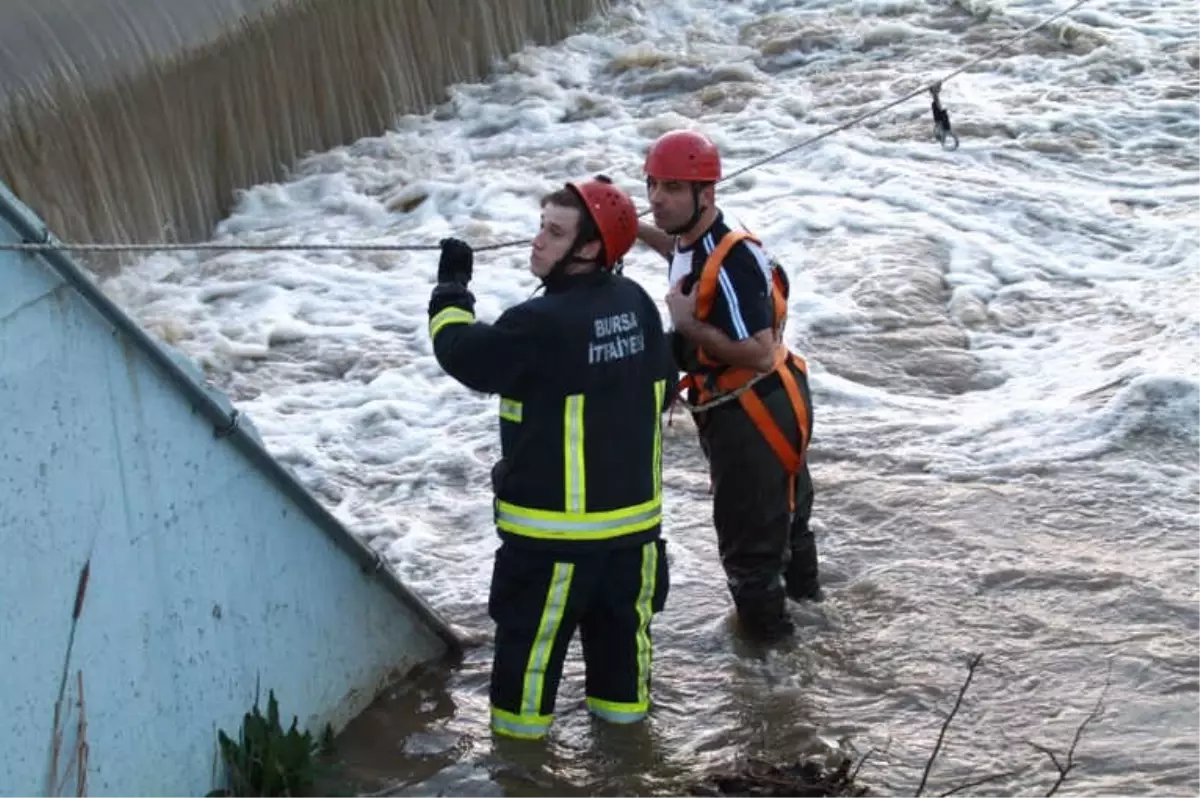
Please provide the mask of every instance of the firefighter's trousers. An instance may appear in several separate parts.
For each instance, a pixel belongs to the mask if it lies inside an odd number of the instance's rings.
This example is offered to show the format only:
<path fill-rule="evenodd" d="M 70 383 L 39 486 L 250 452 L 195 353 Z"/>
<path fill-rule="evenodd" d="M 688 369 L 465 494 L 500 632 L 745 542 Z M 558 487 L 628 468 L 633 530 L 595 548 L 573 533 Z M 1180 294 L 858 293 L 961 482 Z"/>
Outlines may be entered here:
<path fill-rule="evenodd" d="M 670 587 L 664 540 L 659 539 L 640 544 L 619 546 L 573 555 L 542 551 L 505 541 L 497 551 L 489 599 L 489 613 L 496 625 L 495 648 L 490 687 L 492 730 L 503 736 L 531 739 L 545 737 L 552 723 L 558 689 L 569 642 L 578 626 L 586 669 L 586 705 L 595 716 L 616 723 L 636 723 L 648 714 L 652 657 L 651 620 L 663 607 Z"/>

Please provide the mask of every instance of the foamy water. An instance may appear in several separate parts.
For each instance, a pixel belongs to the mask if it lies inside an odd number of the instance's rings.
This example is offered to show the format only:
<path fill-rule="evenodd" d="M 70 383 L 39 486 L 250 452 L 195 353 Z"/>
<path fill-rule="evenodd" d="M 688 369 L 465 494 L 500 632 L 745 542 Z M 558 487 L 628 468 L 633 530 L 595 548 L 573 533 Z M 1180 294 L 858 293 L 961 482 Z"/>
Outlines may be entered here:
<path fill-rule="evenodd" d="M 884 791 L 912 792 L 974 651 L 985 656 L 929 784 L 936 792 L 995 771 L 1022 770 L 994 791 L 1044 792 L 1058 775 L 1028 740 L 1063 753 L 1109 679 L 1104 713 L 1087 728 L 1063 792 L 1194 793 L 1199 789 L 1197 638 L 1198 358 L 1198 54 L 1195 4 L 1178 0 L 1095 0 L 1065 20 L 948 83 L 942 93 L 962 146 L 947 153 L 935 143 L 924 97 L 721 185 L 721 207 L 757 232 L 792 272 L 791 343 L 809 357 L 816 404 L 816 521 L 829 599 L 817 608 L 796 608 L 798 643 L 758 658 L 731 638 L 727 596 L 715 553 L 706 476 L 690 423 L 678 415 L 666 433 L 666 485 L 673 593 L 656 626 L 658 708 L 635 746 L 597 734 L 580 705 L 579 662 L 568 665 L 554 744 L 515 788 L 497 772 L 486 727 L 487 587 L 495 545 L 487 473 L 497 453 L 495 398 L 472 394 L 439 372 L 424 326 L 437 253 L 253 253 L 149 258 L 104 285 L 145 324 L 195 358 L 253 419 L 268 445 L 353 530 L 389 557 L 405 580 L 457 624 L 485 641 L 446 682 L 426 688 L 455 708 L 421 713 L 384 746 L 394 782 L 419 791 L 653 790 L 695 765 L 718 765 L 743 752 L 783 756 L 846 736 L 860 752 L 876 747 L 861 777 Z M 1020 2 L 646 0 L 626 3 L 564 43 L 514 55 L 488 84 L 455 87 L 436 113 L 398 120 L 393 132 L 305 160 L 290 182 L 248 190 L 214 236 L 219 241 L 430 244 L 451 233 L 481 244 L 527 238 L 536 230 L 539 196 L 569 179 L 604 171 L 645 205 L 640 159 L 655 136 L 676 126 L 697 126 L 718 141 L 731 172 L 938 77 L 1067 4 L 1064 0 Z M 489 319 L 535 290 L 524 247 L 477 256 L 477 313 Z M 666 291 L 664 263 L 639 246 L 626 269 L 658 298 Z"/>

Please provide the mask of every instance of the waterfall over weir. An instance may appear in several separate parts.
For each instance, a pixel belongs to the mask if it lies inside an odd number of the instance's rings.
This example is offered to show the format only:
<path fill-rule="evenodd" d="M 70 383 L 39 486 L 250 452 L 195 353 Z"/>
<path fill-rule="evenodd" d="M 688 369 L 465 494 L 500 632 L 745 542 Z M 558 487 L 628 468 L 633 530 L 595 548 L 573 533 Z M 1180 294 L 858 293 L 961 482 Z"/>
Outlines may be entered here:
<path fill-rule="evenodd" d="M 450 83 L 484 77 L 491 64 L 529 42 L 549 43 L 567 34 L 575 24 L 606 7 L 604 0 L 412 0 L 354 0 L 189 0 L 8 0 L 0 12 L 0 178 L 61 237 L 72 240 L 125 241 L 186 241 L 206 238 L 231 206 L 234 190 L 278 179 L 297 157 L 383 132 L 396 114 L 428 109 Z"/>

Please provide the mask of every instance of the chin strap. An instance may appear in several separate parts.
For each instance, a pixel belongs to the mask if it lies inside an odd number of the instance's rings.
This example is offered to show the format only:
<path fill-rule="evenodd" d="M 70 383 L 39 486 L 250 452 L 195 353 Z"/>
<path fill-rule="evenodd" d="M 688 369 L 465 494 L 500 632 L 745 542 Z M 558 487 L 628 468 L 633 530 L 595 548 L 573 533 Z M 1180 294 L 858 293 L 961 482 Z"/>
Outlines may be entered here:
<path fill-rule="evenodd" d="M 675 228 L 663 230 L 668 234 L 678 236 L 686 233 L 692 229 L 699 221 L 703 211 L 700 206 L 699 197 L 701 190 L 700 184 L 692 183 L 693 209 L 693 213 L 687 222 Z"/>
<path fill-rule="evenodd" d="M 596 263 L 596 259 L 580 258 L 576 252 L 585 244 L 581 240 L 583 231 L 579 231 L 571 245 L 564 256 L 554 263 L 550 270 L 541 280 L 539 288 L 544 289 L 552 282 L 564 275 L 567 267 L 576 263 L 585 263 L 592 264 Z"/>

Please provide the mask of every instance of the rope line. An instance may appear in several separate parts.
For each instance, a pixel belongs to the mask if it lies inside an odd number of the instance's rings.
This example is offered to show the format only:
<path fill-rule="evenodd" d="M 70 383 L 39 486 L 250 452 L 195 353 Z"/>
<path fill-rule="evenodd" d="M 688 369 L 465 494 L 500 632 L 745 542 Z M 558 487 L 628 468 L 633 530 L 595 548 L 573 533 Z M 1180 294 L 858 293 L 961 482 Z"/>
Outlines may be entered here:
<path fill-rule="evenodd" d="M 938 91 L 944 83 L 985 60 L 1001 52 L 1014 43 L 1028 36 L 1085 4 L 1091 0 L 1078 0 L 1073 5 L 1013 35 L 982 55 L 948 73 L 938 80 L 920 87 L 877 108 L 859 115 L 844 123 L 756 161 L 726 176 L 722 181 L 731 179 L 775 160 L 782 156 L 811 145 L 903 103 L 921 94 Z"/>
<path fill-rule="evenodd" d="M 251 244 L 207 242 L 185 243 L 73 243 L 58 241 L 48 230 L 42 242 L 0 243 L 0 251 L 39 252 L 49 251 L 100 252 L 243 251 L 249 252 L 290 251 L 397 252 L 404 251 L 439 251 L 439 244 L 397 244 L 351 243 L 336 244 L 304 243 Z M 859 115 L 845 122 L 757 160 L 722 177 L 717 183 L 726 182 L 789 154 L 812 145 L 891 109 L 927 92 L 933 94 L 936 110 L 938 93 L 944 83 L 1003 51 L 1012 45 L 1086 4 L 1089 0 L 1077 0 L 1072 5 L 1014 34 L 983 54 L 951 71 L 935 81 L 921 86 L 883 105 Z M 533 239 L 522 239 L 472 247 L 475 252 L 493 251 L 506 248 L 529 245 Z M 639 214 L 639 218 L 651 212 L 647 209 Z M 945 131 L 949 133 L 948 122 Z"/>

